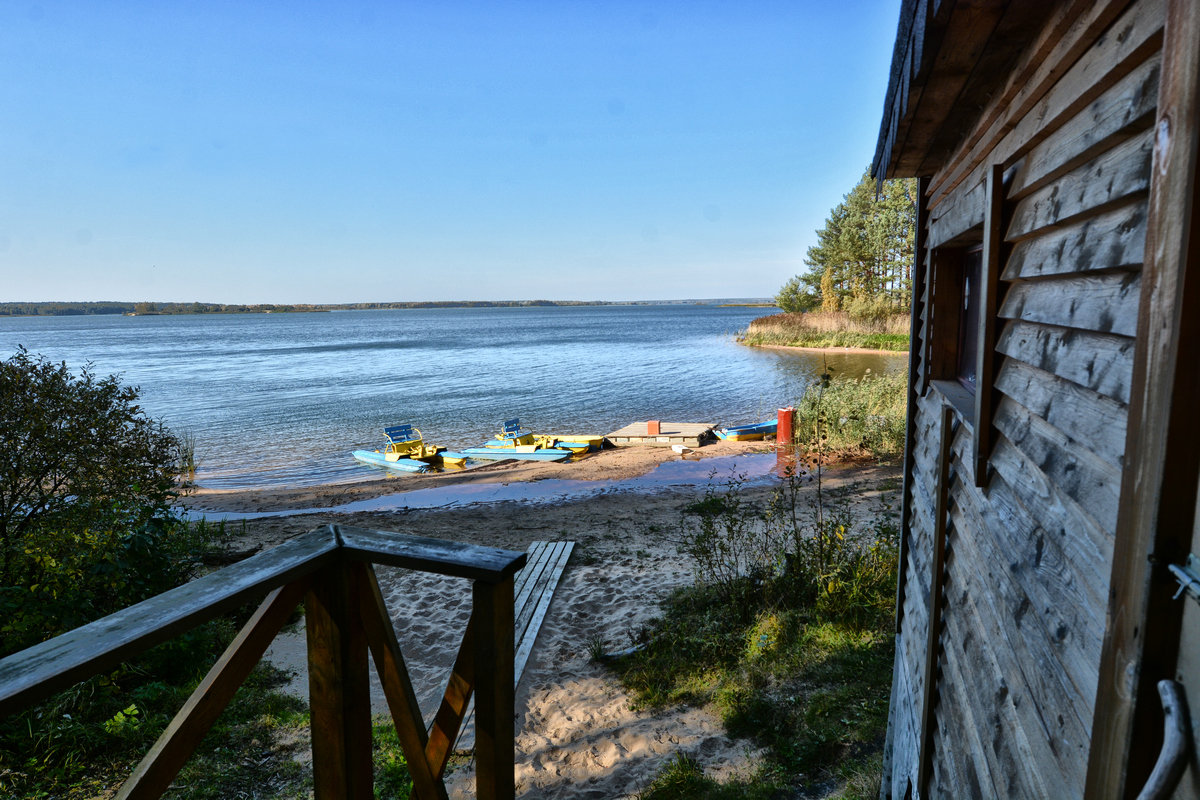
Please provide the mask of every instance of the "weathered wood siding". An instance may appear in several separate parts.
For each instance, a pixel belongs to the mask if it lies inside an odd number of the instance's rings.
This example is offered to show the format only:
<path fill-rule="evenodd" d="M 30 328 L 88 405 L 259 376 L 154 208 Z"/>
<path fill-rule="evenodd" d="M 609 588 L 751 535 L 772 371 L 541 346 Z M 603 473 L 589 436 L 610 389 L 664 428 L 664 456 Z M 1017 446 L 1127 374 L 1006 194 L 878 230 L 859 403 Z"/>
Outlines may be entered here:
<path fill-rule="evenodd" d="M 917 392 L 908 462 L 900 619 L 884 790 L 885 797 L 1082 797 L 1090 742 L 1118 504 L 1144 253 L 1163 16 L 1162 0 L 1137 0 L 1102 30 L 1074 29 L 1039 68 L 1047 90 L 1018 114 L 990 107 L 980 117 L 991 127 L 966 133 L 962 152 L 931 179 L 923 266 L 929 267 L 937 248 L 973 241 L 986 218 L 986 172 L 993 163 L 1004 167 L 1002 259 L 993 375 L 980 375 L 980 391 L 995 391 L 991 419 L 977 420 L 959 403 L 954 427 L 941 422 L 948 395 L 930 371 L 935 302 L 918 280 L 914 345 Z M 972 432 L 977 424 L 993 427 L 985 474 L 977 481 Z M 938 533 L 944 537 L 944 568 L 933 575 Z M 1011 92 L 995 102 L 1013 105 Z M 941 608 L 929 607 L 940 593 Z"/>

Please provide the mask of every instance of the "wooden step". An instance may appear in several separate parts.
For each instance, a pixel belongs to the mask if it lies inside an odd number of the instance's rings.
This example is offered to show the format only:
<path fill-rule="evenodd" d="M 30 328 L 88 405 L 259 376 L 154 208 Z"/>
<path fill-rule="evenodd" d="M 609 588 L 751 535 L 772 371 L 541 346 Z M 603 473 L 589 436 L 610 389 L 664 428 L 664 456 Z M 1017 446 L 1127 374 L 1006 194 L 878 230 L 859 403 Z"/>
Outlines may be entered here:
<path fill-rule="evenodd" d="M 514 576 L 514 683 L 518 686 L 529 659 L 563 573 L 576 543 L 564 541 L 555 542 L 537 541 L 529 546 L 526 566 Z M 470 750 L 474 747 L 473 699 L 463 723 L 455 750 Z"/>

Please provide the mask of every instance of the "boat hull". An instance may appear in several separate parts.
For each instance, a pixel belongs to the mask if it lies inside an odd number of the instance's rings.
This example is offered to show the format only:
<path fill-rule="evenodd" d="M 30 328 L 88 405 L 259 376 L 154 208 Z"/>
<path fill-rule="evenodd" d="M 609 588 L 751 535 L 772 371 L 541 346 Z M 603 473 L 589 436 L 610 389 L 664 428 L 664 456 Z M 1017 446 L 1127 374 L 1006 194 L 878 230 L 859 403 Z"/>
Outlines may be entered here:
<path fill-rule="evenodd" d="M 412 459 L 402 458 L 395 458 L 389 459 L 385 454 L 372 451 L 356 450 L 352 452 L 354 458 L 361 463 L 394 471 L 414 473 L 427 472 L 430 468 L 429 464 Z"/>
<path fill-rule="evenodd" d="M 531 447 L 561 449 L 565 449 L 577 454 L 587 452 L 592 446 L 588 441 L 566 441 L 554 436 L 541 436 L 532 437 L 527 441 L 517 440 L 514 445 L 514 440 L 493 439 L 484 443 L 483 447 L 490 449 L 497 449 L 501 450 L 525 447 Z"/>
<path fill-rule="evenodd" d="M 564 449 L 569 450 L 573 453 L 577 454 L 586 453 L 592 448 L 588 443 L 584 442 L 553 440 L 551 447 L 558 449 Z"/>
<path fill-rule="evenodd" d="M 537 448 L 531 445 L 519 445 L 514 447 L 488 447 L 468 448 L 460 453 L 472 459 L 493 460 L 515 459 L 520 460 L 557 461 L 570 457 L 572 453 L 568 450 L 552 448 Z"/>
<path fill-rule="evenodd" d="M 729 441 L 747 441 L 762 440 L 768 435 L 776 435 L 778 423 L 777 419 L 752 424 L 714 429 L 713 433 L 719 439 Z"/>
<path fill-rule="evenodd" d="M 559 434 L 550 436 L 561 443 L 568 443 L 581 445 L 586 444 L 591 449 L 602 449 L 605 437 L 602 435 Z"/>

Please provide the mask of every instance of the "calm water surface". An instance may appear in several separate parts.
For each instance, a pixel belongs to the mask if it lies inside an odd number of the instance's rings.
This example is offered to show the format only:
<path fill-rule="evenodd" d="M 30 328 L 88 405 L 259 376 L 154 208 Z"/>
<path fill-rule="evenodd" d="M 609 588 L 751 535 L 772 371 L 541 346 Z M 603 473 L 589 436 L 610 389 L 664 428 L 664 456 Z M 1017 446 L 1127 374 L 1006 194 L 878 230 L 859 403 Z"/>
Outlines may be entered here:
<path fill-rule="evenodd" d="M 878 355 L 817 355 L 751 348 L 735 344 L 733 335 L 766 309 L 670 305 L 365 311 L 300 314 L 0 318 L 0 357 L 7 357 L 20 345 L 76 368 L 90 361 L 98 374 L 120 373 L 125 382 L 141 386 L 143 407 L 175 430 L 196 436 L 199 484 L 215 488 L 260 487 L 350 481 L 378 475 L 350 458 L 351 449 L 378 446 L 384 426 L 409 421 L 422 430 L 427 440 L 454 448 L 478 445 L 506 418 L 519 417 L 529 428 L 548 433 L 604 434 L 645 418 L 730 425 L 772 417 L 776 408 L 794 402 L 826 365 L 845 376 L 905 368 L 904 358 Z"/>

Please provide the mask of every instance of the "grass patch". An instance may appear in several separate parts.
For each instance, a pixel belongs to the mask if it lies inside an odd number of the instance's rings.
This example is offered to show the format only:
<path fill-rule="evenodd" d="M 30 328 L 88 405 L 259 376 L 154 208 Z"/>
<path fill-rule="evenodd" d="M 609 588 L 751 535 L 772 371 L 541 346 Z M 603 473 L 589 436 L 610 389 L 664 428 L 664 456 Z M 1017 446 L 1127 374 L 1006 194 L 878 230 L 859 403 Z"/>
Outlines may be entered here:
<path fill-rule="evenodd" d="M 765 783 L 752 784 L 743 782 L 720 784 L 706 777 L 701 766 L 693 759 L 680 753 L 662 770 L 651 785 L 637 795 L 637 800 L 768 800 L 776 796 L 776 787 Z"/>
<path fill-rule="evenodd" d="M 714 490 L 687 510 L 681 548 L 697 560 L 698 584 L 676 592 L 663 605 L 662 616 L 638 633 L 642 648 L 614 662 L 614 668 L 639 707 L 660 708 L 682 704 L 711 706 L 719 714 L 729 735 L 748 739 L 766 751 L 756 774 L 722 784 L 706 777 L 696 762 L 678 756 L 640 796 L 644 800 L 684 798 L 765 798 L 798 791 L 824 796 L 861 797 L 877 793 L 892 674 L 894 606 L 898 534 L 890 511 L 860 521 L 845 507 L 814 508 L 810 519 L 796 520 L 796 480 L 786 482 L 767 508 L 754 513 L 738 501 L 736 481 Z M 745 560 L 746 552 L 761 553 L 774 548 L 775 560 Z M 727 549 L 714 555 L 714 543 L 725 539 Z M 758 531 L 759 541 L 750 543 L 748 530 Z"/>
<path fill-rule="evenodd" d="M 136 662 L 83 682 L 39 705 L 0 722 L 0 795 L 29 798 L 89 798 L 106 794 L 124 782 L 199 682 L 205 667 L 233 636 L 234 626 L 228 619 L 205 625 L 152 650 Z M 311 783 L 304 768 L 291 756 L 308 741 L 307 703 L 279 691 L 289 675 L 265 663 L 256 667 L 180 773 L 166 797 L 205 800 L 233 797 L 250 798 L 307 797 Z"/>
<path fill-rule="evenodd" d="M 740 338 L 743 343 L 751 345 L 774 345 L 819 348 L 855 348 L 902 352 L 908 350 L 910 321 L 908 315 L 896 314 L 872 318 L 856 318 L 845 312 L 815 312 L 778 313 L 752 320 Z"/>
<path fill-rule="evenodd" d="M 373 724 L 373 752 L 375 797 L 379 800 L 411 800 L 413 787 L 410 773 L 400 745 L 398 734 L 391 720 L 381 718 Z"/>

